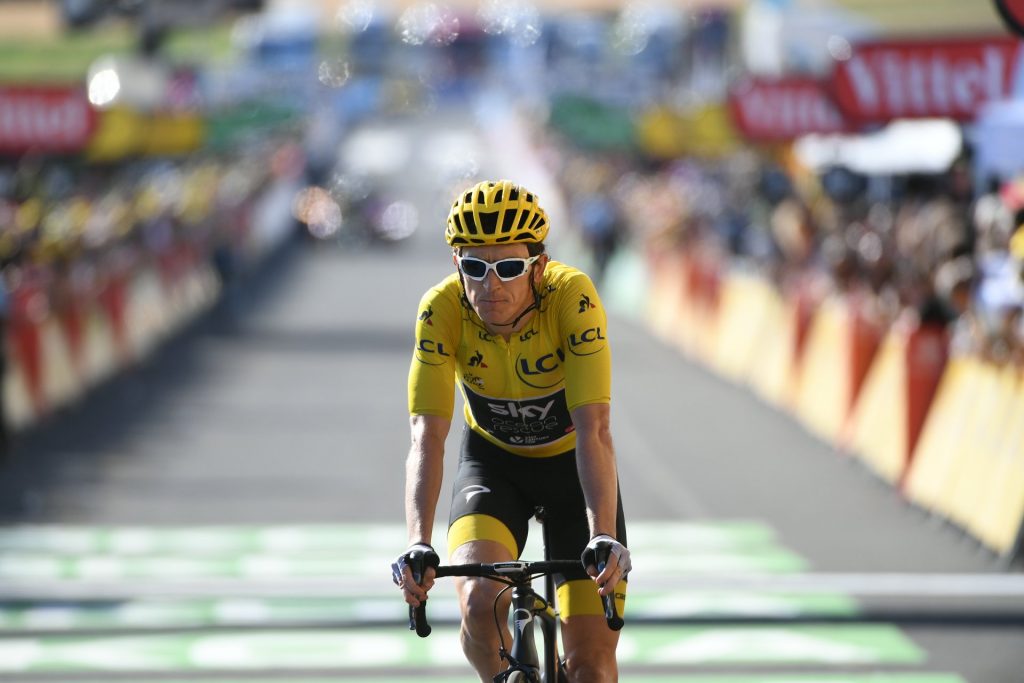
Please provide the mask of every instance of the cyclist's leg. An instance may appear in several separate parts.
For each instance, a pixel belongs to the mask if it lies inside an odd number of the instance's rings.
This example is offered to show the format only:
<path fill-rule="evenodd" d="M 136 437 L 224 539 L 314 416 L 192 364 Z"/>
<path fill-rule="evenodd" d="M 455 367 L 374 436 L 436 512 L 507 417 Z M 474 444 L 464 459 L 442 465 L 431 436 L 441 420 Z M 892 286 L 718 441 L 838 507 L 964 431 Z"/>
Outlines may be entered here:
<path fill-rule="evenodd" d="M 499 633 L 497 629 L 499 624 L 507 646 L 511 643 L 511 636 L 507 624 L 507 616 L 511 596 L 509 591 L 503 595 L 498 605 L 498 623 L 495 622 L 495 597 L 503 585 L 490 580 L 478 578 L 456 578 L 455 582 L 462 618 L 460 633 L 460 642 L 465 655 L 483 682 L 490 683 L 503 668 L 499 655 Z M 513 559 L 504 546 L 496 542 L 480 540 L 464 543 L 451 554 L 450 562 L 454 564 L 471 563 L 489 563 L 505 561 Z"/>
<path fill-rule="evenodd" d="M 563 618 L 562 631 L 562 640 L 569 683 L 610 683 L 618 681 L 616 650 L 620 633 L 609 629 L 602 610 L 599 614 L 576 613 Z M 567 583 L 571 592 L 589 593 L 596 592 L 591 581 L 576 581 Z M 560 597 L 564 591 L 564 587 L 559 593 Z"/>
<path fill-rule="evenodd" d="M 559 611 L 562 617 L 562 641 L 568 678 L 571 683 L 600 683 L 618 680 L 615 654 L 618 641 L 618 633 L 608 628 L 604 615 L 603 605 L 594 582 L 586 574 L 581 565 L 579 572 L 559 577 L 557 599 Z M 559 559 L 574 559 L 580 557 L 589 539 L 589 528 L 586 517 L 586 504 L 578 479 L 574 457 L 565 458 L 559 457 L 550 460 L 550 470 L 543 479 L 557 486 L 556 492 L 548 491 L 548 499 L 542 502 L 547 510 L 548 552 L 551 557 Z M 620 496 L 615 535 L 622 543 L 626 544 L 626 532 L 622 501 Z M 624 613 L 626 582 L 620 582 L 616 590 L 617 604 L 620 614 Z"/>
<path fill-rule="evenodd" d="M 478 435 L 468 432 L 464 437 L 458 472 L 454 483 L 448 536 L 449 562 L 454 564 L 483 562 L 490 563 L 516 559 L 525 544 L 532 507 L 520 496 L 507 469 L 508 456 Z M 489 683 L 502 668 L 498 653 L 499 641 L 494 613 L 496 596 L 503 585 L 487 579 L 459 578 L 456 582 L 462 616 L 461 641 L 464 652 L 482 680 Z M 507 627 L 507 614 L 511 595 L 506 593 L 499 604 L 498 621 L 504 632 L 506 646 L 511 643 Z"/>

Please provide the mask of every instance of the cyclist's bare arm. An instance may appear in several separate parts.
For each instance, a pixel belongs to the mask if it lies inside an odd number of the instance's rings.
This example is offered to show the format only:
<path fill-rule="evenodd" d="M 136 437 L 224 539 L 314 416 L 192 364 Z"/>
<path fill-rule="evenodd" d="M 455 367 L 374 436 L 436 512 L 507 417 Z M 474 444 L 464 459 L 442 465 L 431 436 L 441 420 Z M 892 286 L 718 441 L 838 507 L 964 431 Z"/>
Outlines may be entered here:
<path fill-rule="evenodd" d="M 451 423 L 451 419 L 430 415 L 412 415 L 410 419 L 411 445 L 406 464 L 405 508 L 409 544 L 431 543 L 434 517 L 442 483 L 444 450 Z M 433 583 L 433 569 L 428 569 L 422 586 L 418 586 L 412 579 L 411 572 L 407 567 L 404 572 L 403 589 L 407 603 L 416 606 L 426 598 L 426 594 Z"/>
<path fill-rule="evenodd" d="M 582 488 L 587 504 L 587 513 L 591 536 L 602 534 L 614 536 L 616 532 L 618 484 L 616 464 L 610 429 L 610 406 L 606 402 L 581 405 L 571 412 L 576 431 L 577 464 Z M 616 576 L 615 582 L 609 581 L 617 571 L 617 561 L 613 556 L 601 574 L 596 577 L 596 582 L 602 587 L 599 591 L 601 595 L 610 595 L 621 576 Z"/>

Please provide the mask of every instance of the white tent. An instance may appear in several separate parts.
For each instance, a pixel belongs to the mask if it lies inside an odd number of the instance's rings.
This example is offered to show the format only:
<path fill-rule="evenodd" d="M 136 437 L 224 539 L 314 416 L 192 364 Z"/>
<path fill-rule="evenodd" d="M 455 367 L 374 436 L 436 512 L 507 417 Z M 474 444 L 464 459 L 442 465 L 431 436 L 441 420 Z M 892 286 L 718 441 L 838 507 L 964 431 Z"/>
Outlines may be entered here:
<path fill-rule="evenodd" d="M 877 132 L 859 135 L 807 135 L 795 142 L 794 151 L 803 164 L 816 170 L 835 165 L 843 166 L 866 175 L 895 175 L 913 173 L 940 173 L 948 170 L 961 152 L 963 139 L 959 127 L 955 122 L 942 119 L 896 120 Z"/>

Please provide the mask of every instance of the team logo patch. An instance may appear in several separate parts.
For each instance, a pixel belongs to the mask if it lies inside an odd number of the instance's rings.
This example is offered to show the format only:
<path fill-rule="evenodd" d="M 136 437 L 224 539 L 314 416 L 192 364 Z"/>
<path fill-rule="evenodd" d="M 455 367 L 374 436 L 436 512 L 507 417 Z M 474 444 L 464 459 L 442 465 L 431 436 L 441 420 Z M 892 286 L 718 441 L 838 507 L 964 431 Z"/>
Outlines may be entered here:
<path fill-rule="evenodd" d="M 485 486 L 477 484 L 473 484 L 467 486 L 460 490 L 460 493 L 465 495 L 467 503 L 475 496 L 484 493 L 490 493 L 492 490 Z"/>
<path fill-rule="evenodd" d="M 468 365 L 471 367 L 487 368 L 488 366 L 484 361 L 482 353 L 478 349 L 475 354 L 469 359 Z"/>
<path fill-rule="evenodd" d="M 571 433 L 572 422 L 565 400 L 565 390 L 559 390 L 547 396 L 528 399 L 506 399 L 487 397 L 475 392 L 467 385 L 463 385 L 468 405 L 478 425 L 502 443 L 525 447 L 539 446 L 559 440 Z"/>
<path fill-rule="evenodd" d="M 600 327 L 593 327 L 580 332 L 571 333 L 568 338 L 569 349 L 572 354 L 578 356 L 585 356 L 597 353 L 604 349 L 606 340 Z"/>
<path fill-rule="evenodd" d="M 433 326 L 432 318 L 433 314 L 432 307 L 428 307 L 425 311 L 421 312 L 418 319 L 426 325 Z"/>
<path fill-rule="evenodd" d="M 446 362 L 444 357 L 451 357 L 449 353 L 442 342 L 437 342 L 427 338 L 421 338 L 418 342 L 416 348 L 416 358 L 419 362 L 430 365 L 442 365 Z"/>
<path fill-rule="evenodd" d="M 566 354 L 560 349 L 556 349 L 554 353 L 545 354 L 537 358 L 527 358 L 520 355 L 516 358 L 515 365 L 517 377 L 525 384 L 532 387 L 544 389 L 554 387 L 563 380 L 563 374 L 554 372 L 560 368 Z"/>
<path fill-rule="evenodd" d="M 579 308 L 578 312 L 582 314 L 588 310 L 596 308 L 596 305 L 592 303 L 590 298 L 587 294 L 582 294 L 579 303 Z"/>

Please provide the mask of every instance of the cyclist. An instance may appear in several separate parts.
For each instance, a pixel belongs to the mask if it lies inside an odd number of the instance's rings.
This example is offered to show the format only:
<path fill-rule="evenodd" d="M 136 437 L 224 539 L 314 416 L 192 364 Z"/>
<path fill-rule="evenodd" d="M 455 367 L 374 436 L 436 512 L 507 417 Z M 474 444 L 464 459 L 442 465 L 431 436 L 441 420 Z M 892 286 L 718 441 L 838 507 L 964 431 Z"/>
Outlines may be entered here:
<path fill-rule="evenodd" d="M 556 576 L 558 607 L 563 621 L 562 642 L 570 681 L 591 683 L 617 680 L 615 652 L 618 635 L 606 625 L 600 596 L 614 595 L 622 612 L 630 561 L 610 428 L 610 354 L 605 313 L 591 280 L 581 271 L 549 259 L 544 249 L 549 219 L 532 192 L 505 180 L 479 183 L 458 196 L 449 213 L 445 237 L 452 249 L 456 271 L 422 296 L 408 386 L 412 446 L 406 464 L 405 505 L 409 547 L 394 564 L 396 580 L 410 606 L 425 600 L 434 579 L 430 569 L 417 585 L 406 562 L 411 551 L 432 553 L 431 533 L 442 480 L 444 448 L 454 410 L 454 386 L 458 379 L 465 402 L 465 426 L 451 507 L 447 541 L 450 563 L 500 562 L 518 559 L 525 543 L 529 521 L 537 505 L 546 508 L 549 556 L 558 560 L 578 556 L 602 543 L 613 553 L 602 573 L 591 564 L 574 575 Z M 482 680 L 488 682 L 502 669 L 492 607 L 500 585 L 484 579 L 456 580 L 462 616 L 461 637 L 462 649 Z"/>

